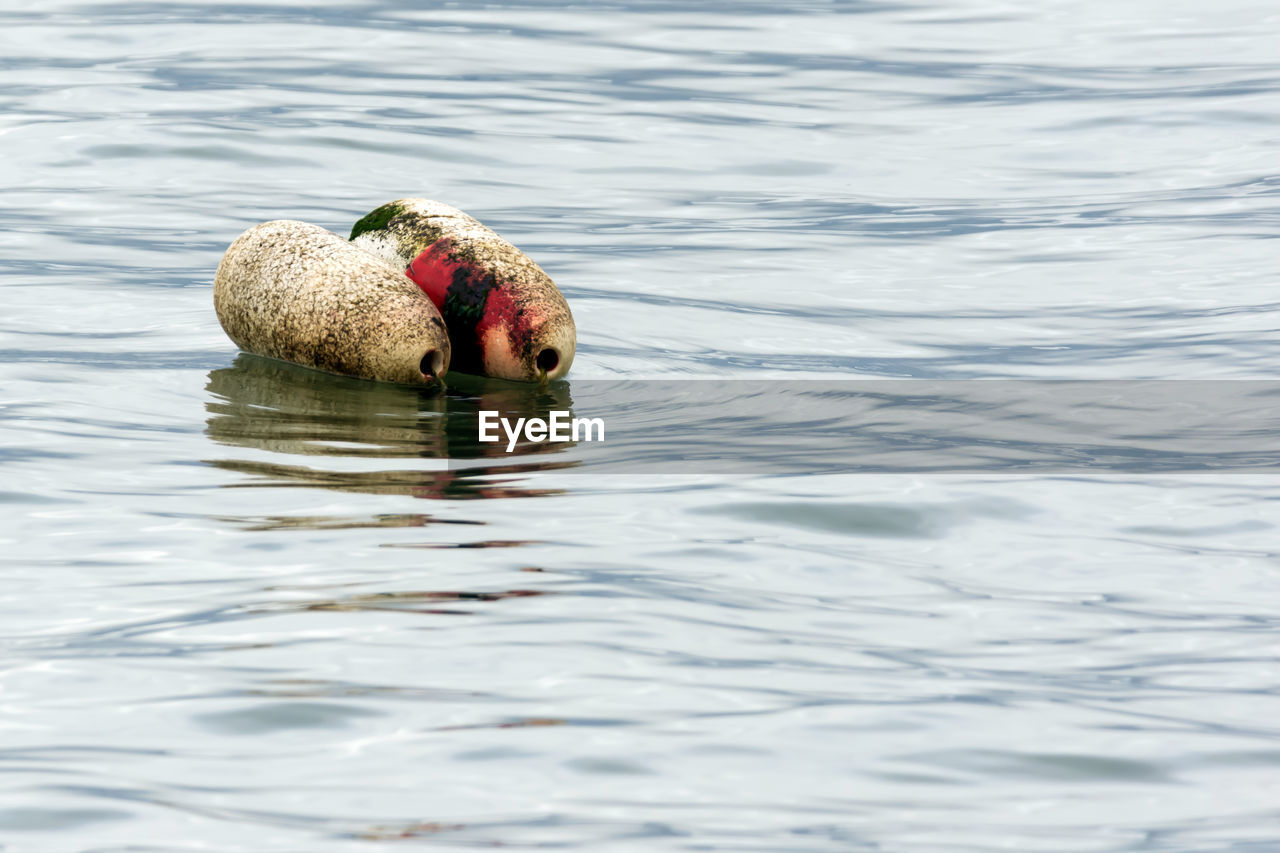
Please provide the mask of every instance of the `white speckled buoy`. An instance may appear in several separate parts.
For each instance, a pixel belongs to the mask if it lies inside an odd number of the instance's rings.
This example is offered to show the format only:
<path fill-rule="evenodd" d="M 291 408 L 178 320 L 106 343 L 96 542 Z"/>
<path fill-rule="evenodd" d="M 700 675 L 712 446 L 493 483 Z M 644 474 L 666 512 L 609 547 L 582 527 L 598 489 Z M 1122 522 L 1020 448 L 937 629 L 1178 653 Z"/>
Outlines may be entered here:
<path fill-rule="evenodd" d="M 382 205 L 355 223 L 350 240 L 403 272 L 425 292 L 443 315 L 451 339 L 454 369 L 466 373 L 520 381 L 559 379 L 568 373 L 576 352 L 576 328 L 568 304 L 550 277 L 520 250 L 469 215 L 443 203 L 419 198 L 405 198 Z"/>
<path fill-rule="evenodd" d="M 439 310 L 412 281 L 374 256 L 325 229 L 299 221 L 278 220 L 251 227 L 232 243 L 219 264 L 214 283 L 215 310 L 223 328 L 236 346 L 253 353 L 353 377 L 414 384 L 434 382 L 446 373 L 450 360 L 450 342 Z"/>

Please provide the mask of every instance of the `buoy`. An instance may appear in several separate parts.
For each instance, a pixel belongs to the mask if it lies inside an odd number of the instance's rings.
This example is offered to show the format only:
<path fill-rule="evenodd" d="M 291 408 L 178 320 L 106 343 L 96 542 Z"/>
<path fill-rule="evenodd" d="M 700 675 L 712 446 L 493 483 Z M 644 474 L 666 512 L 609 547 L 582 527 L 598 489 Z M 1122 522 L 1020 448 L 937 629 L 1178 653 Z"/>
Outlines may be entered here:
<path fill-rule="evenodd" d="M 351 241 L 402 271 L 427 294 L 444 317 L 452 346 L 453 369 L 461 372 L 519 381 L 539 381 L 562 378 L 570 369 L 576 350 L 576 329 L 568 304 L 550 277 L 520 250 L 469 215 L 442 203 L 420 198 L 405 198 L 382 205 L 358 221 L 351 232 Z"/>
<path fill-rule="evenodd" d="M 250 228 L 231 244 L 219 264 L 214 283 L 215 311 L 224 330 L 238 347 L 252 353 L 359 378 L 415 384 L 438 382 L 450 365 L 450 342 L 439 311 L 416 285 L 375 257 L 325 229 L 299 221 L 277 220 Z"/>

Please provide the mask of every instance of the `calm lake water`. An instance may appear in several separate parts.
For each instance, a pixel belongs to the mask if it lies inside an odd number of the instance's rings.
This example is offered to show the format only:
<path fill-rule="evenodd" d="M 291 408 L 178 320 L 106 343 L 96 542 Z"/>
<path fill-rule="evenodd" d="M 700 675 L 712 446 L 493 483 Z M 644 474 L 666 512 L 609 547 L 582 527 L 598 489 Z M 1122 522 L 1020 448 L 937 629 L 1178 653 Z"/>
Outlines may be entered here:
<path fill-rule="evenodd" d="M 536 391 L 476 385 L 437 393 L 344 380 L 238 354 L 214 318 L 210 283 L 225 245 L 257 221 L 296 217 L 343 233 L 373 206 L 409 194 L 441 199 L 473 214 L 524 249 L 562 285 L 577 318 L 580 350 L 568 386 L 601 379 L 1110 379 L 1272 379 L 1280 366 L 1277 234 L 1280 230 L 1280 16 L 1259 2 L 679 2 L 634 0 L 569 8 L 545 2 L 42 3 L 7 0 L 0 16 L 0 851 L 368 851 L 386 844 L 576 850 L 1259 851 L 1280 848 L 1280 475 L 1141 471 L 856 473 L 573 471 L 548 452 L 488 459 L 462 416 L 487 394 L 536 407 Z"/>

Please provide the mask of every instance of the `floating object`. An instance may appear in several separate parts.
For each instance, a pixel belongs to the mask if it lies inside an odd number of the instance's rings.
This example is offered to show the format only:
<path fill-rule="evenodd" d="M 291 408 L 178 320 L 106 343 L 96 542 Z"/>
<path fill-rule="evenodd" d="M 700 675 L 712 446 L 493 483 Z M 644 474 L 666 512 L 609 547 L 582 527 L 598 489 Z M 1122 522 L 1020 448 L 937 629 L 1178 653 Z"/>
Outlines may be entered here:
<path fill-rule="evenodd" d="M 413 283 L 374 257 L 325 229 L 298 221 L 280 220 L 259 224 L 240 235 L 225 252 L 216 274 L 214 286 L 215 309 L 222 327 L 237 346 L 249 352 L 354 377 L 414 384 L 434 382 L 443 377 L 450 363 L 450 342 L 438 309 Z"/>
<path fill-rule="evenodd" d="M 569 370 L 576 351 L 576 328 L 567 303 L 549 276 L 524 253 L 473 218 L 451 206 L 425 199 L 405 198 L 382 205 L 358 221 L 351 232 L 351 241 L 401 270 L 428 295 L 445 319 L 452 346 L 453 367 L 457 371 L 519 381 L 537 381 L 562 378 Z"/>

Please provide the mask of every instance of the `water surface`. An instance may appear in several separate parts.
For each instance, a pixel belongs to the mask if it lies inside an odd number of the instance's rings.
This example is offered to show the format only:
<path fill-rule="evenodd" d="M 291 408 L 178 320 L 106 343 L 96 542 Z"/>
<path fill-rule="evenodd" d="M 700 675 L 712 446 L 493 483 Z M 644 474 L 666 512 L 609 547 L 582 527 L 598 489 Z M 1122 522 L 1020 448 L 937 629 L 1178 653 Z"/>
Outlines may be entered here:
<path fill-rule="evenodd" d="M 1274 475 L 1128 471 L 814 474 L 574 472 L 550 452 L 487 460 L 456 412 L 467 398 L 352 382 L 238 356 L 212 314 L 211 280 L 222 250 L 247 225 L 298 217 L 340 232 L 379 203 L 414 194 L 464 208 L 529 252 L 565 289 L 581 332 L 572 383 L 610 378 L 1269 380 L 1280 363 L 1275 292 L 1280 19 L 1255 3 L 755 2 L 700 4 L 634 0 L 569 8 L 543 2 L 309 3 L 10 3 L 0 14 L 0 505 L 0 772 L 0 850 L 370 850 L 380 843 L 605 850 L 1266 850 L 1277 845 L 1279 591 Z M 547 403 L 491 388 L 514 408 Z"/>

